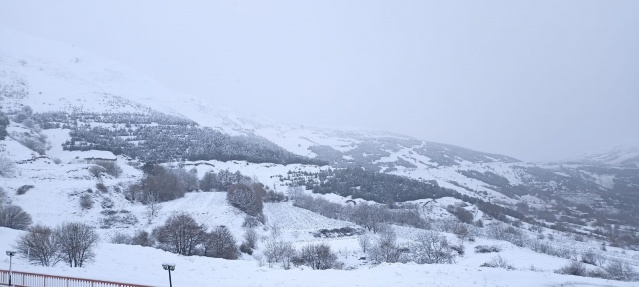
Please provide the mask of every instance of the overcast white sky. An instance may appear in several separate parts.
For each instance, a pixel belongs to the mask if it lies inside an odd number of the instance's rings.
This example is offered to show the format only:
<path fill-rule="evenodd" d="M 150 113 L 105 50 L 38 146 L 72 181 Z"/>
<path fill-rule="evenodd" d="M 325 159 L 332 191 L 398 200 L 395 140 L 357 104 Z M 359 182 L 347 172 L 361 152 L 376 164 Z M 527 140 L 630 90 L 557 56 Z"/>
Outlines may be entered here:
<path fill-rule="evenodd" d="M 509 155 L 524 160 L 536 161 L 561 159 L 577 154 L 623 144 L 639 146 L 639 1 L 568 1 L 475 1 L 405 1 L 401 0 L 375 1 L 299 1 L 14 1 L 0 1 L 0 24 L 30 34 L 73 44 L 131 66 L 156 78 L 172 88 L 213 100 L 240 113 L 256 114 L 279 121 L 321 126 L 349 126 L 403 133 L 417 138 Z"/>

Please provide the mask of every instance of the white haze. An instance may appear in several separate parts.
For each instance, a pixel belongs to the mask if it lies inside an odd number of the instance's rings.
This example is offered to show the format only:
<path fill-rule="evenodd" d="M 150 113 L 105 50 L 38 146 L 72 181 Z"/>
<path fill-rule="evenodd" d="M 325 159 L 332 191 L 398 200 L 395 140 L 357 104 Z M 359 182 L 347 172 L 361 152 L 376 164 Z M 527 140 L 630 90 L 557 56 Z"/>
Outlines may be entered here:
<path fill-rule="evenodd" d="M 619 145 L 639 145 L 639 16 L 639 1 L 274 1 L 6 1 L 0 2 L 0 25 L 38 36 L 70 43 L 126 64 L 163 82 L 169 87 L 205 98 L 240 112 L 291 123 L 322 126 L 349 126 L 403 133 L 417 138 L 509 155 L 524 160 L 557 160 L 581 153 Z"/>

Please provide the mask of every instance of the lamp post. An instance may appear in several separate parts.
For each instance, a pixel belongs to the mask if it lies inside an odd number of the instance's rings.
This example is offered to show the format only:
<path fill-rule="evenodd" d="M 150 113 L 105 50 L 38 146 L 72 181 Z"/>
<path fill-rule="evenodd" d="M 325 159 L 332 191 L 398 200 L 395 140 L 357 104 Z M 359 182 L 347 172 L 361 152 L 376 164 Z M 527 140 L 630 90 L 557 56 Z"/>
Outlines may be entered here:
<path fill-rule="evenodd" d="M 9 279 L 8 277 L 9 281 L 8 282 L 10 287 L 12 286 L 12 257 L 17 253 L 14 251 L 6 251 L 6 253 L 10 258 Z"/>
<path fill-rule="evenodd" d="M 169 276 L 170 287 L 172 287 L 171 272 L 175 270 L 175 264 L 173 264 L 163 263 L 162 266 L 164 270 L 168 270 Z"/>

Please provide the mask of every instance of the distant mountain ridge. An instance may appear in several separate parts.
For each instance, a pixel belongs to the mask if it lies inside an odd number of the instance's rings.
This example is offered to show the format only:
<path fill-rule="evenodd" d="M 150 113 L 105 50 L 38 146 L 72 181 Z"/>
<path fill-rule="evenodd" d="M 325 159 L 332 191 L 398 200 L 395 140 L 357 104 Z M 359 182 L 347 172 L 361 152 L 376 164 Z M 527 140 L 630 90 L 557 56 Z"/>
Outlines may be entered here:
<path fill-rule="evenodd" d="M 583 154 L 578 157 L 574 159 L 570 160 L 570 162 L 579 162 L 593 164 L 598 164 L 614 166 L 625 167 L 632 167 L 636 168 L 639 167 L 639 147 L 635 146 L 619 146 L 604 152 L 599 152 Z"/>

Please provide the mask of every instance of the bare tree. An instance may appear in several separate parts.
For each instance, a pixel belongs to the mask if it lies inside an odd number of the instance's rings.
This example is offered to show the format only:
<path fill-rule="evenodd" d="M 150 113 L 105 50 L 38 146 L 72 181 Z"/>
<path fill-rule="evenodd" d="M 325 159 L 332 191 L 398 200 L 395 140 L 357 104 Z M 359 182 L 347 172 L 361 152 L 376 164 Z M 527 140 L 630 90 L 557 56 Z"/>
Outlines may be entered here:
<path fill-rule="evenodd" d="M 200 189 L 204 191 L 211 191 L 215 189 L 215 185 L 217 180 L 217 175 L 213 172 L 206 172 L 201 180 L 200 179 L 199 185 Z"/>
<path fill-rule="evenodd" d="M 83 223 L 76 222 L 74 223 L 65 223 L 55 229 L 54 234 L 60 247 L 60 252 L 63 259 L 68 263 L 70 267 L 82 267 L 84 263 L 93 259 L 94 255 L 93 250 L 99 241 L 99 236 L 92 227 Z"/>
<path fill-rule="evenodd" d="M 154 194 L 151 193 L 147 194 L 147 201 L 146 199 L 147 205 L 146 209 L 147 221 L 150 225 L 153 221 L 159 214 L 162 208 L 162 205 L 156 197 L 158 197 Z"/>
<path fill-rule="evenodd" d="M 319 244 L 311 244 L 306 246 L 302 248 L 300 256 L 303 262 L 310 267 L 315 270 L 320 270 L 329 269 L 335 266 L 337 260 L 337 256 L 332 252 L 330 246 L 324 243 Z"/>
<path fill-rule="evenodd" d="M 604 268 L 607 273 L 611 279 L 618 280 L 629 281 L 639 279 L 638 274 L 629 263 L 621 260 L 616 259 L 610 261 Z"/>
<path fill-rule="evenodd" d="M 256 245 L 258 238 L 258 236 L 254 229 L 247 229 L 244 235 L 244 241 L 247 245 L 249 247 L 252 249 L 254 249 Z"/>
<path fill-rule="evenodd" d="M 9 204 L 11 204 L 11 201 L 2 187 L 0 187 L 0 205 Z"/>
<path fill-rule="evenodd" d="M 455 255 L 446 238 L 438 233 L 431 231 L 428 231 L 421 233 L 417 236 L 415 244 L 411 245 L 411 250 L 413 254 L 413 260 L 419 264 L 432 264 L 453 263 Z"/>
<path fill-rule="evenodd" d="M 153 230 L 152 234 L 159 244 L 161 249 L 175 253 L 188 256 L 196 254 L 196 247 L 203 242 L 206 233 L 204 225 L 198 224 L 190 215 L 184 214 L 177 214 L 168 218 L 163 226 L 158 227 Z"/>
<path fill-rule="evenodd" d="M 203 243 L 203 255 L 210 257 L 228 259 L 237 259 L 239 256 L 239 251 L 235 239 L 229 231 L 225 226 L 218 226 L 211 232 L 206 234 Z"/>
<path fill-rule="evenodd" d="M 0 177 L 11 177 L 15 175 L 16 171 L 16 164 L 8 158 L 4 157 L 0 157 Z"/>
<path fill-rule="evenodd" d="M 358 237 L 358 241 L 359 245 L 365 254 L 370 247 L 371 245 L 371 239 L 369 235 L 367 234 L 363 234 Z"/>
<path fill-rule="evenodd" d="M 143 196 L 137 199 L 147 203 L 147 200 L 154 199 L 160 202 L 168 201 L 183 197 L 187 189 L 187 184 L 177 175 L 182 173 L 181 172 L 169 169 L 159 165 L 151 165 L 145 172 L 145 176 L 140 185 L 140 190 L 143 194 Z"/>
<path fill-rule="evenodd" d="M 52 266 L 63 259 L 59 251 L 59 243 L 52 229 L 46 226 L 40 225 L 36 225 L 29 228 L 28 232 L 19 236 L 16 245 L 18 252 L 24 256 L 30 262 L 34 264 L 39 264 L 43 266 Z"/>
<path fill-rule="evenodd" d="M 287 191 L 287 195 L 293 200 L 300 197 L 300 196 L 304 195 L 304 188 L 300 186 L 292 186 L 294 187 L 290 187 Z"/>
<path fill-rule="evenodd" d="M 20 207 L 15 205 L 0 205 L 0 226 L 14 229 L 23 230 L 27 229 L 32 222 L 31 216 L 27 213 Z"/>
<path fill-rule="evenodd" d="M 296 250 L 290 242 L 284 242 L 281 247 L 281 257 L 282 267 L 287 270 L 290 269 L 293 258 L 296 256 L 297 252 Z"/>
<path fill-rule="evenodd" d="M 244 184 L 235 184 L 230 186 L 227 195 L 227 199 L 230 204 L 235 207 L 243 211 L 252 216 L 256 216 L 262 213 L 263 205 L 261 198 L 258 192 L 260 190 L 254 190 L 255 185 L 251 186 Z"/>
<path fill-rule="evenodd" d="M 382 225 L 388 217 L 385 213 L 386 209 L 380 206 L 363 203 L 354 208 L 352 216 L 353 221 L 357 224 L 362 226 L 375 233 L 379 231 Z"/>
<path fill-rule="evenodd" d="M 384 228 L 375 244 L 370 248 L 369 252 L 371 259 L 380 262 L 385 262 L 392 263 L 399 262 L 402 257 L 402 253 L 401 249 L 397 246 L 396 239 L 396 235 L 394 231 L 390 228 Z"/>

